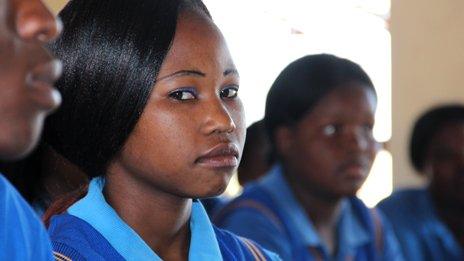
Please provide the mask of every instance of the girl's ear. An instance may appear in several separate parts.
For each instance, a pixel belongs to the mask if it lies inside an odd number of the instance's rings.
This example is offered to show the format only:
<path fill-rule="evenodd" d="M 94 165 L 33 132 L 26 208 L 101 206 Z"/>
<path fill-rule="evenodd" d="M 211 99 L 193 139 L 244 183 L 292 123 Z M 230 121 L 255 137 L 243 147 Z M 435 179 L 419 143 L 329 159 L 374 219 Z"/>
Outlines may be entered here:
<path fill-rule="evenodd" d="M 293 141 L 292 129 L 290 127 L 286 126 L 281 126 L 276 129 L 274 134 L 275 136 L 275 142 L 276 148 L 278 155 L 279 155 L 284 158 L 289 154 L 292 147 Z"/>

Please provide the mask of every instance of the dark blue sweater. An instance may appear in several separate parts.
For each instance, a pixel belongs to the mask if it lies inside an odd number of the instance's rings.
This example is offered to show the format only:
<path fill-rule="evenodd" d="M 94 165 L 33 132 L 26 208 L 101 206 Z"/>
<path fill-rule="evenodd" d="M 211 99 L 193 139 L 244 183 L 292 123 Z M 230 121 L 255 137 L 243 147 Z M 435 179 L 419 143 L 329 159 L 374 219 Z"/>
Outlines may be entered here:
<path fill-rule="evenodd" d="M 62 214 L 53 217 L 49 227 L 49 233 L 51 238 L 55 256 L 59 260 L 67 260 L 67 258 L 77 261 L 82 260 L 125 260 L 110 244 L 102 235 L 89 224 L 83 220 L 70 214 Z M 271 254 L 249 240 L 237 236 L 229 232 L 214 227 L 214 229 L 219 245 L 223 260 L 279 260 L 276 256 Z M 261 254 L 263 259 L 258 259 Z"/>

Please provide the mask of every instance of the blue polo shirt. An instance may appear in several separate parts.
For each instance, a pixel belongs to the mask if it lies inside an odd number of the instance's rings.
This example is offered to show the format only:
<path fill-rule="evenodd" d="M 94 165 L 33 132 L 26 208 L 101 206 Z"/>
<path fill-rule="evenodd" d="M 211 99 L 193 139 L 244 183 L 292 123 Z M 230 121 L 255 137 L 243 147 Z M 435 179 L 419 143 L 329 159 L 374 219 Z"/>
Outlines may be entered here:
<path fill-rule="evenodd" d="M 276 164 L 267 175 L 260 180 L 247 186 L 243 194 L 223 209 L 215 218 L 217 225 L 240 235 L 254 240 L 266 248 L 278 254 L 284 260 L 401 260 L 401 254 L 395 238 L 393 234 L 380 216 L 378 216 L 382 232 L 378 236 L 382 237 L 380 241 L 376 239 L 374 219 L 365 205 L 357 198 L 343 200 L 341 214 L 338 221 L 337 230 L 337 250 L 334 256 L 330 255 L 324 243 L 319 236 L 311 221 L 295 197 L 290 187 L 284 177 L 280 166 Z M 381 247 L 376 246 L 377 242 L 383 242 Z"/>
<path fill-rule="evenodd" d="M 53 260 L 51 244 L 45 228 L 31 208 L 12 185 L 0 174 L 0 260 Z"/>
<path fill-rule="evenodd" d="M 90 183 L 87 195 L 69 208 L 66 214 L 55 216 L 52 220 L 49 229 L 54 249 L 59 257 L 66 257 L 75 260 L 99 260 L 103 259 L 120 260 L 162 260 L 143 240 L 134 230 L 121 219 L 115 211 L 106 201 L 102 193 L 104 185 L 104 178 L 94 178 Z M 193 200 L 190 222 L 191 237 L 189 251 L 189 260 L 223 260 L 223 251 L 237 256 L 236 260 L 246 260 L 249 254 L 244 249 L 236 236 L 223 231 L 216 230 L 211 223 L 205 210 L 199 200 Z M 265 256 L 272 260 L 277 260 L 275 255 L 270 254 L 262 250 Z M 219 241 L 217 235 L 222 239 Z"/>
<path fill-rule="evenodd" d="M 434 260 L 439 261 L 444 260 L 451 261 L 464 260 L 464 250 L 447 226 L 440 218 L 437 214 L 429 193 L 426 189 L 407 189 L 396 192 L 386 199 L 379 203 L 378 207 L 383 211 L 392 224 L 394 230 L 400 243 L 404 256 L 408 260 Z"/>

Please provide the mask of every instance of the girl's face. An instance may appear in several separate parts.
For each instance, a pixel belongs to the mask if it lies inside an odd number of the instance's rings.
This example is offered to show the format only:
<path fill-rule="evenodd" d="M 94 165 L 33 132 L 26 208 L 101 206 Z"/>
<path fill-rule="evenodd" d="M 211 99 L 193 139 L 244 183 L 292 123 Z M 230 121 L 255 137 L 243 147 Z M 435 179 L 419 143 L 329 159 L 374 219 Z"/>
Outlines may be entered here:
<path fill-rule="evenodd" d="M 464 192 L 463 188 L 464 184 L 464 123 L 448 123 L 441 127 L 441 129 L 435 134 L 431 140 L 426 153 L 424 169 L 426 173 L 431 179 L 430 184 L 430 188 L 435 198 L 440 200 L 439 204 L 442 206 L 448 206 L 458 208 L 464 207 Z"/>
<path fill-rule="evenodd" d="M 376 104 L 376 97 L 372 90 L 359 84 L 353 83 L 348 86 L 338 88 L 332 91 L 319 101 L 315 107 L 301 120 L 295 126 L 278 129 L 277 138 L 279 152 L 283 159 L 285 167 L 292 175 L 289 180 L 301 188 L 313 194 L 334 199 L 354 195 L 366 179 L 378 148 L 378 144 L 373 137 L 372 130 L 374 122 L 374 115 Z"/>
<path fill-rule="evenodd" d="M 245 135 L 244 112 L 242 104 L 237 95 L 239 87 L 239 77 L 222 34 L 209 18 L 194 12 L 180 14 L 173 43 L 162 65 L 150 98 L 139 121 L 120 154 L 113 163 L 118 165 L 134 179 L 158 190 L 182 197 L 199 198 L 217 195 L 224 191 L 232 174 L 238 165 L 243 147 Z"/>

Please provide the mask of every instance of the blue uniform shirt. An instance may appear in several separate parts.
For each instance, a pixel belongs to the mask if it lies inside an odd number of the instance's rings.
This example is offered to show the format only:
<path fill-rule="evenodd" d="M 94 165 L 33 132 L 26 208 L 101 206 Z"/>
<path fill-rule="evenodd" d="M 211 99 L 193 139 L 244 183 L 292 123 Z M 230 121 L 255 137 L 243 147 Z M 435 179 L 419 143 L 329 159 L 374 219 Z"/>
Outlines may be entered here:
<path fill-rule="evenodd" d="M 212 217 L 217 211 L 221 209 L 226 205 L 229 200 L 229 199 L 224 196 L 216 196 L 218 197 L 207 198 L 201 199 L 201 202 L 205 209 L 208 215 L 208 216 Z"/>
<path fill-rule="evenodd" d="M 53 260 L 51 244 L 49 238 L 43 225 L 30 207 L 13 186 L 0 174 L 0 260 Z"/>
<path fill-rule="evenodd" d="M 379 216 L 375 221 L 372 212 L 357 198 L 344 200 L 337 228 L 338 247 L 335 256 L 331 256 L 307 215 L 297 200 L 283 176 L 280 165 L 276 165 L 267 175 L 258 181 L 247 186 L 243 194 L 232 202 L 216 215 L 215 220 L 217 225 L 240 235 L 254 240 L 266 248 L 277 253 L 284 260 L 401 260 L 401 254 L 395 238 L 393 234 Z M 378 226 L 382 231 L 377 236 L 382 237 L 376 240 L 376 221 L 380 222 Z"/>
<path fill-rule="evenodd" d="M 158 256 L 143 240 L 138 234 L 119 217 L 112 207 L 107 204 L 102 193 L 104 182 L 103 178 L 96 178 L 91 181 L 87 195 L 69 208 L 67 213 L 53 218 L 49 229 L 54 249 L 59 257 L 65 256 L 77 260 L 100 260 L 104 259 L 119 260 L 161 260 Z M 237 254 L 236 260 L 245 260 L 251 253 L 246 252 L 244 243 L 235 236 L 229 233 L 215 229 L 210 222 L 206 212 L 198 200 L 193 201 L 190 223 L 191 235 L 189 254 L 189 260 L 223 260 L 223 252 L 227 252 L 225 256 Z M 275 255 L 268 253 L 261 249 L 264 256 L 271 260 L 277 260 Z"/>
<path fill-rule="evenodd" d="M 464 260 L 464 251 L 455 238 L 449 229 L 440 219 L 436 213 L 429 194 L 426 189 L 409 189 L 396 192 L 386 199 L 379 203 L 379 207 L 391 222 L 401 246 L 404 256 L 408 260 L 434 260 L 438 261 L 445 260 L 449 261 L 458 260 Z"/>

